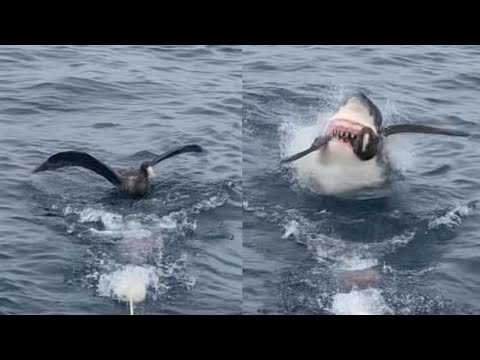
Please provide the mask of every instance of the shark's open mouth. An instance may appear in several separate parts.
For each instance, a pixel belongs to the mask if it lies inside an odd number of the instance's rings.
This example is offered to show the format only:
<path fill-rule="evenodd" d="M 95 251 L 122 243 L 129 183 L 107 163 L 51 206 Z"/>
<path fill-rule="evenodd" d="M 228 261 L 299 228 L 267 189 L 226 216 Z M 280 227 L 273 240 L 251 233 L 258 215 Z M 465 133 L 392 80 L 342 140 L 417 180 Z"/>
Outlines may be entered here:
<path fill-rule="evenodd" d="M 343 142 L 351 147 L 353 142 L 359 138 L 361 133 L 365 126 L 355 122 L 349 120 L 343 119 L 335 119 L 332 123 L 327 129 L 326 134 L 331 140 L 335 140 Z"/>
<path fill-rule="evenodd" d="M 378 148 L 378 144 L 380 139 L 375 129 L 371 127 L 350 120 L 342 119 L 335 119 L 327 129 L 324 135 L 317 137 L 309 148 L 301 152 L 282 160 L 282 164 L 295 161 L 325 146 L 329 147 L 335 151 L 344 151 L 342 148 L 352 152 L 361 160 L 369 160 L 377 154 Z"/>

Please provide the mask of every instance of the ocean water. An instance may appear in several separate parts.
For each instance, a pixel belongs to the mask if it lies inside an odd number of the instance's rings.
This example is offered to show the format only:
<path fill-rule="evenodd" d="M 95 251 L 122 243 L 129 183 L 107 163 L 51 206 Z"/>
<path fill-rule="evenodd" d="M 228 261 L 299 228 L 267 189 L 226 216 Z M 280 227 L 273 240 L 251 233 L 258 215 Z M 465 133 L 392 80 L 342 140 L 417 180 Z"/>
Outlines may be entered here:
<path fill-rule="evenodd" d="M 241 314 L 242 233 L 241 186 L 241 155 L 242 141 L 241 118 L 241 48 L 228 46 L 1 46 L 0 51 L 0 252 L 0 314 L 129 314 L 124 292 L 133 291 L 143 300 L 134 306 L 134 314 Z M 174 147 L 194 143 L 204 147 L 205 153 L 185 153 L 155 166 L 155 183 L 150 193 L 142 200 L 135 202 L 117 193 L 105 179 L 85 169 L 71 168 L 32 175 L 34 168 L 56 152 L 70 150 L 85 151 L 113 167 L 133 167 Z"/>
<path fill-rule="evenodd" d="M 480 312 L 480 298 L 478 274 L 480 267 L 480 234 L 477 202 L 480 198 L 477 171 L 480 161 L 480 148 L 478 144 L 480 109 L 476 94 L 480 81 L 478 60 L 480 49 L 476 46 L 246 46 L 243 52 L 243 313 L 250 314 L 468 314 Z M 382 112 L 385 124 L 402 123 L 422 123 L 471 132 L 471 138 L 419 135 L 403 135 L 389 138 L 387 149 L 397 175 L 389 195 L 375 199 L 353 200 L 319 195 L 302 186 L 296 175 L 280 164 L 296 134 L 315 125 L 318 118 L 328 117 L 344 95 L 353 91 L 362 91 L 374 101 Z M 371 287 L 346 290 L 339 289 L 338 278 L 354 271 L 373 271 L 380 279 Z"/>

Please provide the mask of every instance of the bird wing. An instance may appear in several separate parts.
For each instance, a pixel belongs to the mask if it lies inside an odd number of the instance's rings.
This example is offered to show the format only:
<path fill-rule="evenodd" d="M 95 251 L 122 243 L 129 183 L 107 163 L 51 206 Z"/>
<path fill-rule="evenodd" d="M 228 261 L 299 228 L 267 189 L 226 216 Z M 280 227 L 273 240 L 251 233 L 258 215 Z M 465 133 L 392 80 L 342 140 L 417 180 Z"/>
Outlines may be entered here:
<path fill-rule="evenodd" d="M 161 155 L 150 161 L 147 161 L 143 163 L 144 165 L 149 166 L 154 166 L 160 162 L 169 158 L 172 157 L 176 156 L 183 153 L 190 152 L 201 152 L 204 150 L 198 145 L 185 145 L 187 146 L 182 146 L 169 151 Z"/>
<path fill-rule="evenodd" d="M 281 160 L 281 163 L 286 163 L 295 161 L 309 154 L 310 153 L 319 149 L 327 143 L 330 139 L 329 137 L 317 137 L 314 141 L 310 148 L 294 155 L 288 158 Z"/>
<path fill-rule="evenodd" d="M 384 128 L 383 132 L 385 136 L 389 136 L 394 134 L 405 133 L 413 133 L 432 134 L 436 134 L 454 136 L 463 136 L 465 137 L 470 135 L 468 133 L 456 130 L 443 129 L 424 125 L 410 124 L 400 124 L 398 125 L 394 125 L 388 126 Z"/>
<path fill-rule="evenodd" d="M 117 186 L 121 184 L 121 177 L 112 169 L 99 160 L 86 153 L 73 151 L 67 151 L 58 153 L 52 156 L 34 170 L 33 173 L 58 169 L 63 167 L 74 166 L 79 166 L 91 170 L 105 178 L 114 185 Z"/>

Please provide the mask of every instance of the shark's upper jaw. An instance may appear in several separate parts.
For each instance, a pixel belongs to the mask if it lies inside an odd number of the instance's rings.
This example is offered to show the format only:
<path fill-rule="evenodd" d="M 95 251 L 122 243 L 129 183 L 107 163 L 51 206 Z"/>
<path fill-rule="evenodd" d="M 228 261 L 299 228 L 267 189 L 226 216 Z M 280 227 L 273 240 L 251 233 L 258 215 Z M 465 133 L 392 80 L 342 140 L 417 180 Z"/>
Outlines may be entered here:
<path fill-rule="evenodd" d="M 326 136 L 330 138 L 329 145 L 333 145 L 334 147 L 347 148 L 352 150 L 352 141 L 356 139 L 360 134 L 365 125 L 346 119 L 334 119 L 326 131 Z M 376 133 L 375 129 L 373 127 L 372 130 Z"/>

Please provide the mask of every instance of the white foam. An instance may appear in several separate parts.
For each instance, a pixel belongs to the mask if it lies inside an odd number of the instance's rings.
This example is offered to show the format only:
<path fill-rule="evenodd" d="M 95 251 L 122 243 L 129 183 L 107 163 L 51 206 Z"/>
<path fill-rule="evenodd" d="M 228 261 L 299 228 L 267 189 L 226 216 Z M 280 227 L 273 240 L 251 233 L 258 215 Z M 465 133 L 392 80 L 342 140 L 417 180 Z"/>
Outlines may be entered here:
<path fill-rule="evenodd" d="M 352 271 L 368 269 L 378 265 L 378 260 L 373 258 L 364 258 L 354 255 L 350 257 L 345 256 L 340 259 L 341 261 L 336 265 L 337 269 L 347 271 Z"/>
<path fill-rule="evenodd" d="M 249 202 L 248 201 L 244 201 L 242 204 L 243 210 L 248 211 L 246 212 L 251 212 L 255 211 L 255 208 L 251 206 Z"/>
<path fill-rule="evenodd" d="M 80 211 L 74 209 L 69 205 L 67 205 L 62 213 L 66 216 L 72 214 L 77 214 L 79 217 L 78 223 L 82 223 L 95 222 L 100 221 L 104 226 L 106 230 L 112 231 L 121 229 L 123 221 L 123 216 L 119 214 L 109 212 L 101 209 L 87 208 Z"/>
<path fill-rule="evenodd" d="M 291 220 L 285 227 L 285 231 L 283 235 L 282 234 L 282 238 L 286 239 L 287 238 L 298 233 L 298 222 L 294 220 Z"/>
<path fill-rule="evenodd" d="M 186 272 L 186 256 L 182 255 L 172 263 L 163 259 L 165 242 L 165 238 L 196 230 L 196 222 L 189 219 L 191 212 L 196 213 L 223 205 L 227 201 L 228 196 L 211 196 L 195 205 L 190 209 L 185 209 L 160 217 L 154 214 L 132 214 L 123 216 L 117 213 L 105 210 L 100 207 L 94 208 L 77 209 L 70 206 L 65 207 L 63 212 L 65 216 L 74 214 L 78 216 L 78 221 L 69 227 L 69 231 L 73 232 L 74 225 L 82 223 L 90 226 L 89 231 L 102 238 L 113 238 L 121 255 L 121 263 L 125 262 L 129 265 L 122 265 L 109 254 L 103 253 L 91 252 L 93 271 L 85 276 L 85 281 L 95 287 L 99 295 L 116 299 L 130 304 L 131 313 L 133 313 L 133 305 L 142 302 L 148 296 L 154 301 L 169 287 L 163 282 L 167 279 L 174 278 L 189 288 L 195 285 L 195 278 Z M 104 226 L 98 229 L 98 222 Z M 154 264 L 149 263 L 154 260 Z"/>
<path fill-rule="evenodd" d="M 281 145 L 282 156 L 289 156 L 302 151 L 309 147 L 320 133 L 319 127 L 317 125 L 309 126 L 295 127 L 292 123 L 287 127 L 282 128 L 284 129 L 288 129 L 289 133 L 288 137 L 284 137 L 282 140 L 282 147 Z"/>
<path fill-rule="evenodd" d="M 218 196 L 213 196 L 206 200 L 204 200 L 200 202 L 192 207 L 192 211 L 194 214 L 198 214 L 202 211 L 206 211 L 211 210 L 224 205 L 228 199 L 229 198 L 227 194 L 223 194 Z"/>
<path fill-rule="evenodd" d="M 72 234 L 73 233 L 75 229 L 74 224 L 71 224 L 67 226 L 67 232 L 68 234 Z"/>
<path fill-rule="evenodd" d="M 160 218 L 152 214 L 146 216 L 141 214 L 137 214 L 125 217 L 116 213 L 106 211 L 101 209 L 87 208 L 80 211 L 74 210 L 68 205 L 64 210 L 65 215 L 76 213 L 79 216 L 78 223 L 101 222 L 105 228 L 101 230 L 92 227 L 88 230 L 94 234 L 112 237 L 142 238 L 151 237 L 153 233 L 163 230 L 182 230 L 187 227 L 194 230 L 196 229 L 196 222 L 189 223 L 187 213 L 183 210 L 177 212 L 173 212 Z"/>
<path fill-rule="evenodd" d="M 165 229 L 173 229 L 177 228 L 177 223 L 169 216 L 162 216 L 164 217 L 160 218 L 157 224 L 160 228 Z"/>
<path fill-rule="evenodd" d="M 154 287 L 158 287 L 159 279 L 155 272 L 155 268 L 130 265 L 128 265 L 123 268 L 108 274 L 101 274 L 99 280 L 97 289 L 99 296 L 112 297 L 118 300 L 134 304 L 139 303 L 145 300 L 147 292 L 147 290 L 150 286 Z"/>
<path fill-rule="evenodd" d="M 420 151 L 415 148 L 415 143 L 413 143 L 417 140 L 413 137 L 405 136 L 392 136 L 386 138 L 385 143 L 385 150 L 387 154 L 388 159 L 395 170 L 400 173 L 404 174 L 416 168 L 417 168 L 418 157 L 415 155 Z"/>
<path fill-rule="evenodd" d="M 375 249 L 368 249 L 369 244 L 364 244 L 346 241 L 340 238 L 331 237 L 321 234 L 317 234 L 313 235 L 307 235 L 312 238 L 307 240 L 307 246 L 315 252 L 316 258 L 320 263 L 327 261 L 335 263 L 332 265 L 335 269 L 349 271 L 368 269 L 379 264 L 377 259 L 376 259 L 379 254 Z"/>
<path fill-rule="evenodd" d="M 363 290 L 354 290 L 348 293 L 339 293 L 334 296 L 330 311 L 334 314 L 339 315 L 379 315 L 391 313 L 391 311 L 385 303 L 382 293 L 379 289 L 370 288 Z"/>
<path fill-rule="evenodd" d="M 67 205 L 63 211 L 64 216 L 71 215 L 69 214 L 73 213 L 73 210 L 70 205 Z"/>
<path fill-rule="evenodd" d="M 407 245 L 414 239 L 415 232 L 408 232 L 380 242 L 368 243 L 361 243 L 346 241 L 340 238 L 330 237 L 323 235 L 316 235 L 307 240 L 307 246 L 314 251 L 319 262 L 323 262 L 327 259 L 335 261 L 334 267 L 339 270 L 345 270 L 349 271 L 366 269 L 378 265 L 378 259 L 394 252 L 398 249 Z"/>
<path fill-rule="evenodd" d="M 437 228 L 444 225 L 450 228 L 454 226 L 460 227 L 461 225 L 462 217 L 465 217 L 471 215 L 473 211 L 473 209 L 466 205 L 461 205 L 449 211 L 444 215 L 435 219 L 431 220 L 428 225 L 429 230 Z"/>

